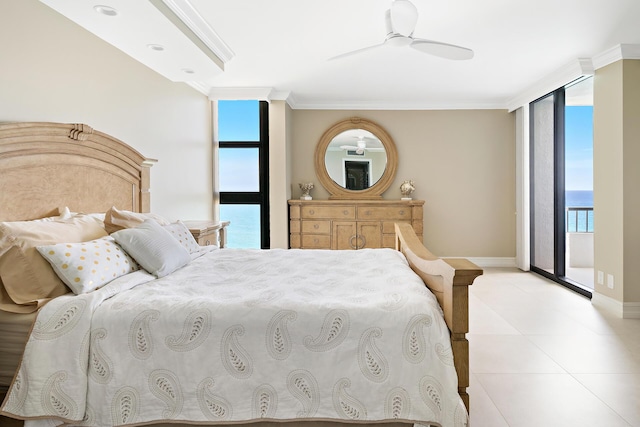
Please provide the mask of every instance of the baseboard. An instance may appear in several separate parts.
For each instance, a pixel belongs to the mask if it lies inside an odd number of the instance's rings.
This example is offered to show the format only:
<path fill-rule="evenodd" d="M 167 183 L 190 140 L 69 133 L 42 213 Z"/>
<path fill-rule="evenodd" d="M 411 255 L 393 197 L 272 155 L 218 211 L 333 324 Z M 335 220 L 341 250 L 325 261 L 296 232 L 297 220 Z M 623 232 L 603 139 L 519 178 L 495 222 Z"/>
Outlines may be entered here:
<path fill-rule="evenodd" d="M 467 259 L 482 268 L 498 267 L 507 268 L 517 268 L 515 257 L 464 257 Z"/>
<path fill-rule="evenodd" d="M 640 319 L 640 303 L 634 302 L 624 303 L 607 296 L 594 292 L 591 299 L 592 305 L 610 312 L 621 318 L 627 318 Z"/>
<path fill-rule="evenodd" d="M 624 303 L 623 306 L 623 318 L 634 319 L 640 319 L 640 303 L 636 302 L 632 303 Z"/>

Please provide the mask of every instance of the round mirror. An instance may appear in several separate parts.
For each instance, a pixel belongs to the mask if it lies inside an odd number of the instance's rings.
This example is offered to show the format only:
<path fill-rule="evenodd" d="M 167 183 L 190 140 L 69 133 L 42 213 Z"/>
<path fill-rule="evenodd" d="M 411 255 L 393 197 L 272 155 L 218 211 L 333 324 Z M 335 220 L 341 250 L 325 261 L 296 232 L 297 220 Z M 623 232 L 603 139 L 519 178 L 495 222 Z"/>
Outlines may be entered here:
<path fill-rule="evenodd" d="M 324 133 L 317 146 L 315 156 L 316 172 L 321 183 L 330 194 L 330 198 L 381 198 L 381 194 L 389 187 L 394 178 L 397 165 L 397 152 L 392 139 L 384 129 L 369 120 L 358 118 L 350 118 L 334 125 Z"/>

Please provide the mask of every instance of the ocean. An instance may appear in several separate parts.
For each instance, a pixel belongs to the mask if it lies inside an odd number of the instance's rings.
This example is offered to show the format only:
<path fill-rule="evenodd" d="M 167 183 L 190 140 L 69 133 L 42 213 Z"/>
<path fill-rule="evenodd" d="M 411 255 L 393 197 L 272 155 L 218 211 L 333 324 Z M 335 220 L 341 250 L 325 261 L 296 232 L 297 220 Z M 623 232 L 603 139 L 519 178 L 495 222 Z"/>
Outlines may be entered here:
<path fill-rule="evenodd" d="M 565 193 L 565 205 L 568 210 L 566 228 L 568 232 L 574 231 L 585 232 L 594 232 L 594 214 L 593 209 L 589 210 L 571 210 L 571 208 L 593 208 L 593 191 L 589 190 L 567 190 Z"/>
<path fill-rule="evenodd" d="M 229 204 L 224 204 L 220 206 L 220 220 L 230 220 L 230 224 L 227 230 L 227 247 L 232 248 L 260 248 L 260 214 L 259 205 Z"/>

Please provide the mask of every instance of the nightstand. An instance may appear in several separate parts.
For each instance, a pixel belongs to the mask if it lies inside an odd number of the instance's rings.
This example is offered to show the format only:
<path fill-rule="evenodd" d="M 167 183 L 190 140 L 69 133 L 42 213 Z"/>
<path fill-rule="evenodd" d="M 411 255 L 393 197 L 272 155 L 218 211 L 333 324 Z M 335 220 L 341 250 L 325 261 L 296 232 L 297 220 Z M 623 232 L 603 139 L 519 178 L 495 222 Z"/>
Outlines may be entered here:
<path fill-rule="evenodd" d="M 225 247 L 227 242 L 226 233 L 226 227 L 230 225 L 230 221 L 218 221 L 220 222 L 209 220 L 190 220 L 186 221 L 182 221 L 187 227 L 194 237 L 200 246 L 217 245 L 221 248 Z"/>

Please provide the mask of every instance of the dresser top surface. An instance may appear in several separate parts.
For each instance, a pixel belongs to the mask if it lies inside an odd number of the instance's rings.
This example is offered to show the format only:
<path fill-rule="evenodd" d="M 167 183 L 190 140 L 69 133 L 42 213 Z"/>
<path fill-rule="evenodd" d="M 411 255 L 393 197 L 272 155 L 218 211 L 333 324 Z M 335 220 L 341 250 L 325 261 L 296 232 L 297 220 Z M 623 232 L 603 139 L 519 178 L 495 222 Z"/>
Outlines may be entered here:
<path fill-rule="evenodd" d="M 308 200 L 292 199 L 288 201 L 289 205 L 363 205 L 378 205 L 376 206 L 395 205 L 422 206 L 426 202 L 423 200 L 400 200 L 396 199 L 392 200 L 388 199 L 380 200 L 354 199 L 342 199 L 320 200 Z"/>

